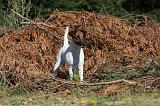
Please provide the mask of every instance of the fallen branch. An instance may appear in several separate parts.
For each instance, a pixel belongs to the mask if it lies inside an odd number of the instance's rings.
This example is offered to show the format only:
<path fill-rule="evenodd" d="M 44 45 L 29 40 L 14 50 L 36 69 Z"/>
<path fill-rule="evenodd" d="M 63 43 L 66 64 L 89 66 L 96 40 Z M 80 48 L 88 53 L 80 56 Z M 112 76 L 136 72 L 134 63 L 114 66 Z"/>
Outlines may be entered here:
<path fill-rule="evenodd" d="M 37 25 L 42 25 L 46 27 L 53 28 L 55 28 L 55 26 L 50 25 L 40 22 L 34 23 Z M 23 22 L 20 24 L 33 24 L 30 22 Z"/>
<path fill-rule="evenodd" d="M 35 25 L 38 25 L 36 23 L 23 16 L 18 13 L 12 9 L 11 10 L 11 11 L 20 17 L 26 20 Z"/>
<path fill-rule="evenodd" d="M 21 15 L 12 9 L 11 10 L 11 11 L 20 17 L 30 22 L 24 22 L 21 24 L 33 24 L 39 27 L 39 25 L 41 25 L 52 28 L 56 28 L 54 26 L 43 23 L 36 23 L 33 21 L 32 21 L 29 19 Z M 40 28 L 41 28 L 41 27 L 40 26 Z"/>
<path fill-rule="evenodd" d="M 0 66 L 0 71 L 4 65 L 4 61 L 6 57 L 5 58 L 5 54 L 4 56 Z"/>
<path fill-rule="evenodd" d="M 21 24 L 25 23 L 23 24 L 31 24 L 35 25 L 40 28 L 44 30 L 46 29 L 43 28 L 39 26 L 41 25 L 48 27 L 53 28 L 54 28 L 56 27 L 43 23 L 36 23 L 33 21 L 32 21 L 29 19 L 21 15 L 12 9 L 11 10 L 11 11 L 20 17 L 30 22 L 24 22 Z M 64 41 L 59 37 L 54 35 L 54 36 L 62 41 Z"/>
<path fill-rule="evenodd" d="M 3 78 L 4 84 L 5 86 L 5 84 L 7 80 L 6 81 L 6 76 L 4 74 L 2 70 L 4 63 L 4 61 L 6 57 L 4 56 L 0 66 L 0 73 Z"/>
<path fill-rule="evenodd" d="M 92 86 L 105 85 L 113 84 L 118 83 L 124 82 L 130 85 L 135 85 L 138 83 L 134 81 L 131 81 L 123 79 L 113 81 L 107 82 L 91 83 L 78 83 L 67 81 L 60 80 L 58 79 L 53 79 L 56 81 L 60 82 L 64 84 L 74 85 L 79 86 Z"/>

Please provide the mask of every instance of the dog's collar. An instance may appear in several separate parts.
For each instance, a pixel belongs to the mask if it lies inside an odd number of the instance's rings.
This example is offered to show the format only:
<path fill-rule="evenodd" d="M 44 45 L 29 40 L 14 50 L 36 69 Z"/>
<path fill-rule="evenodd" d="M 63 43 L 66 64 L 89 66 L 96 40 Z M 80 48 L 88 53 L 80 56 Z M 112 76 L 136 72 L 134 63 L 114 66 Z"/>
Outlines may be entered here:
<path fill-rule="evenodd" d="M 83 45 L 79 47 L 84 48 L 87 47 L 85 46 L 87 45 Z"/>
<path fill-rule="evenodd" d="M 86 46 L 87 45 L 82 45 L 78 42 L 76 42 L 74 41 L 73 43 L 78 46 L 82 48 L 85 48 Z"/>
<path fill-rule="evenodd" d="M 80 48 L 83 48 L 87 46 L 81 46 L 75 43 L 76 42 L 71 42 L 74 43 L 72 44 Z"/>

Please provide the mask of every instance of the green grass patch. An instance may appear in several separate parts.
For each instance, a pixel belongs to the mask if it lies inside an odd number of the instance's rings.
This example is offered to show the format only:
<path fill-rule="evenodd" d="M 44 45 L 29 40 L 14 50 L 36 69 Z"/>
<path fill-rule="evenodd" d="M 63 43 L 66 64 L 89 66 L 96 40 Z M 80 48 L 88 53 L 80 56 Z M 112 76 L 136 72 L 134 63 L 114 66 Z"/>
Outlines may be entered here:
<path fill-rule="evenodd" d="M 128 91 L 114 95 L 104 95 L 90 91 L 84 90 L 83 88 L 79 87 L 75 88 L 74 88 L 69 95 L 64 95 L 64 93 L 58 93 L 44 92 L 40 92 L 36 93 L 34 92 L 23 95 L 13 95 L 15 96 L 3 95 L 4 96 L 0 98 L 0 105 L 11 106 L 30 106 L 28 105 L 35 106 L 54 106 L 58 105 L 65 106 L 73 106 L 71 105 L 78 106 L 160 106 L 160 92 L 158 91 L 149 91 L 141 90 L 134 92 L 130 92 Z M 2 91 L 1 89 L 1 93 L 6 91 Z"/>

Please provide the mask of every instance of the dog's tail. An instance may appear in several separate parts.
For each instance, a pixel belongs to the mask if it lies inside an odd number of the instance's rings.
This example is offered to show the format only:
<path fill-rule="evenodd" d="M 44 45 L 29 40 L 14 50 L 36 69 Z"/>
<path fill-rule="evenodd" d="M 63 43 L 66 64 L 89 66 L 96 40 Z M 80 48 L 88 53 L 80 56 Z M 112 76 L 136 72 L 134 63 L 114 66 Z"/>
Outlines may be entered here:
<path fill-rule="evenodd" d="M 64 45 L 62 46 L 68 45 L 68 38 L 67 38 L 69 30 L 69 29 L 68 25 L 65 30 L 64 37 Z"/>

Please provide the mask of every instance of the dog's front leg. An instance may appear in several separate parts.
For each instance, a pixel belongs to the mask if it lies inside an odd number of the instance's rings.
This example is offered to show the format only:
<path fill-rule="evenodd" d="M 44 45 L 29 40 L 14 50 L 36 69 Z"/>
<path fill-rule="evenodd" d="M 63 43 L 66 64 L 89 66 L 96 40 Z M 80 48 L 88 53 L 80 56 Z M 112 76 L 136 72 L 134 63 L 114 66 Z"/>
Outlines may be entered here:
<path fill-rule="evenodd" d="M 83 66 L 80 66 L 78 67 L 79 71 L 80 82 L 82 83 L 83 81 Z"/>
<path fill-rule="evenodd" d="M 73 80 L 73 71 L 72 68 L 73 70 L 72 66 L 69 66 L 69 76 L 70 80 Z"/>

